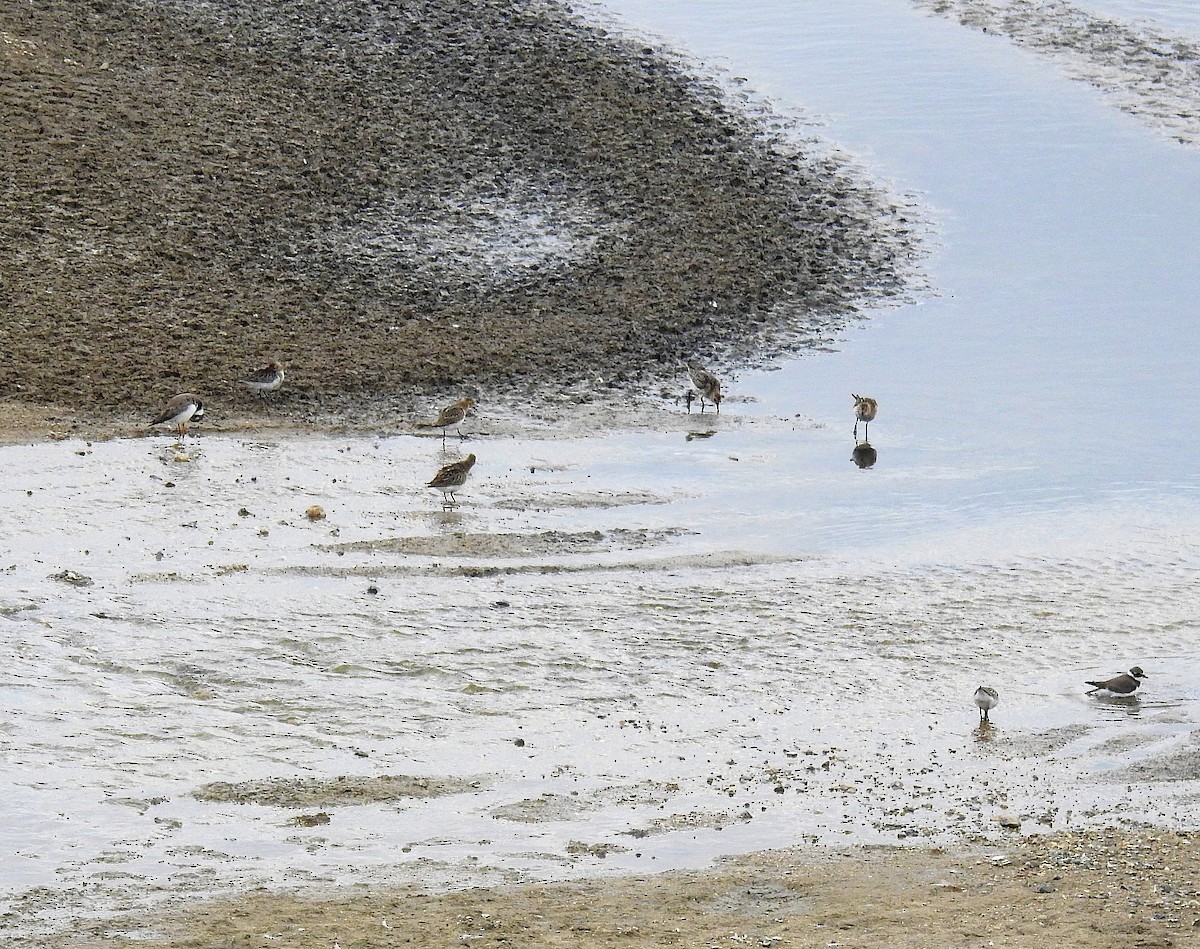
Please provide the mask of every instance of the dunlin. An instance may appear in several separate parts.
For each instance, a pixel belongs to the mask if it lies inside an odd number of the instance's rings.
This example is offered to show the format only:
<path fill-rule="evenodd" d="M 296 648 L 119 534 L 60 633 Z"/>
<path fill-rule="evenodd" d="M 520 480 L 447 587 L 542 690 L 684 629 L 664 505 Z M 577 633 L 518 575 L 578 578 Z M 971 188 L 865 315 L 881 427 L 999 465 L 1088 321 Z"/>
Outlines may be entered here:
<path fill-rule="evenodd" d="M 240 381 L 243 386 L 262 395 L 279 389 L 285 380 L 285 373 L 283 365 L 275 360 L 265 366 L 253 371 Z"/>
<path fill-rule="evenodd" d="M 1135 666 L 1130 669 L 1129 673 L 1119 675 L 1104 681 L 1087 680 L 1087 684 L 1094 688 L 1088 690 L 1088 694 L 1103 690 L 1120 695 L 1127 695 L 1133 693 L 1139 686 L 1139 680 L 1147 677 L 1140 667 Z"/>
<path fill-rule="evenodd" d="M 855 403 L 854 407 L 856 419 L 854 429 L 854 436 L 857 440 L 857 428 L 860 421 L 864 423 L 864 439 L 868 439 L 869 422 L 875 419 L 878 409 L 877 401 L 873 398 L 852 394 Z"/>
<path fill-rule="evenodd" d="M 183 393 L 175 396 L 169 400 L 164 408 L 150 424 L 151 426 L 164 425 L 174 426 L 180 438 L 187 434 L 188 422 L 200 419 L 204 414 L 204 403 L 198 396 L 188 393 Z"/>
<path fill-rule="evenodd" d="M 465 459 L 447 464 L 440 468 L 427 486 L 443 491 L 443 501 L 444 507 L 450 507 L 458 504 L 453 492 L 465 483 L 472 467 L 476 461 L 476 457 L 473 453 L 468 455 Z"/>
<path fill-rule="evenodd" d="M 703 413 L 706 399 L 714 405 L 719 414 L 722 397 L 720 382 L 715 375 L 703 368 L 693 363 L 685 364 L 692 382 L 699 394 L 700 398 L 701 412 Z M 688 405 L 690 413 L 690 399 Z"/>
<path fill-rule="evenodd" d="M 443 408 L 435 421 L 427 423 L 418 423 L 416 428 L 441 428 L 443 441 L 445 441 L 446 431 L 451 425 L 459 425 L 466 417 L 470 409 L 476 404 L 472 398 L 463 398 Z M 459 431 L 459 438 L 464 438 L 460 426 Z"/>
<path fill-rule="evenodd" d="M 983 686 L 979 686 L 974 695 L 974 702 L 980 710 L 981 721 L 989 721 L 988 714 L 990 710 L 998 705 L 1000 701 L 998 693 L 994 688 Z"/>

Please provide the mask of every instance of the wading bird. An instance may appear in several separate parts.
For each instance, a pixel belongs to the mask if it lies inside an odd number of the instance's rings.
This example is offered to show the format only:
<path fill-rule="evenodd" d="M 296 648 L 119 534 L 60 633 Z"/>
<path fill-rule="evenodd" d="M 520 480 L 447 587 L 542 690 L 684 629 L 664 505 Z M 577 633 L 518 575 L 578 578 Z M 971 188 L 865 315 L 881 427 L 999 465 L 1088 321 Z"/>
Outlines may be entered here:
<path fill-rule="evenodd" d="M 182 393 L 171 398 L 161 412 L 150 424 L 152 426 L 169 425 L 175 428 L 177 433 L 181 438 L 186 435 L 189 422 L 199 420 L 204 414 L 204 403 L 198 396 L 188 393 Z"/>
<path fill-rule="evenodd" d="M 1096 681 L 1088 680 L 1087 684 L 1094 688 L 1088 690 L 1088 694 L 1103 690 L 1114 694 L 1125 695 L 1133 693 L 1140 685 L 1139 680 L 1147 677 L 1139 666 L 1133 666 L 1127 674 L 1122 674 L 1103 681 Z"/>
<path fill-rule="evenodd" d="M 716 411 L 720 413 L 720 404 L 722 399 L 721 384 L 717 377 L 707 370 L 693 363 L 685 364 L 692 382 L 699 394 L 702 414 L 706 399 L 716 407 Z M 688 408 L 690 413 L 690 400 L 688 400 Z"/>
<path fill-rule="evenodd" d="M 994 688 L 983 686 L 979 686 L 974 695 L 974 702 L 980 711 L 981 721 L 989 721 L 988 714 L 990 710 L 998 705 L 1000 701 L 998 693 Z"/>
<path fill-rule="evenodd" d="M 877 401 L 873 398 L 852 394 L 855 403 L 854 407 L 856 419 L 854 429 L 854 436 L 857 441 L 857 428 L 860 421 L 864 423 L 864 441 L 868 438 L 869 422 L 875 419 L 878 409 Z"/>
<path fill-rule="evenodd" d="M 443 507 L 452 507 L 458 503 L 453 493 L 465 483 L 472 467 L 476 461 L 476 457 L 473 453 L 468 455 L 465 459 L 447 464 L 440 468 L 428 484 L 429 487 L 440 489 L 443 493 Z"/>
<path fill-rule="evenodd" d="M 453 425 L 459 425 L 466 417 L 470 409 L 476 404 L 472 398 L 463 398 L 443 408 L 434 422 L 418 423 L 416 428 L 442 428 L 443 443 L 446 437 L 446 430 Z M 459 431 L 460 439 L 464 438 L 460 426 Z"/>

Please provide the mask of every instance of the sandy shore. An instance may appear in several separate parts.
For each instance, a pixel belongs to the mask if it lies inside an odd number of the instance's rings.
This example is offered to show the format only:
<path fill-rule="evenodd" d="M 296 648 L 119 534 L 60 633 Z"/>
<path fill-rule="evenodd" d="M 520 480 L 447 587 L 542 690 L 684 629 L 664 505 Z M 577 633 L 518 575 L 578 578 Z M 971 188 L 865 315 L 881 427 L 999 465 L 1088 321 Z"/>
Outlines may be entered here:
<path fill-rule="evenodd" d="M 1190 945 L 1200 941 L 1200 894 L 1193 836 L 1168 831 L 1108 831 L 1028 837 L 1008 847 L 954 851 L 875 847 L 843 853 L 781 851 L 730 861 L 710 871 L 432 893 L 409 890 L 342 893 L 311 898 L 259 892 L 157 918 L 121 920 L 78 933 L 75 946 L 208 947 L 226 946 L 363 947 L 475 945 L 655 947 L 659 946 L 930 947 L 1141 947 Z M 112 935 L 130 927 L 137 930 L 137 939 Z"/>

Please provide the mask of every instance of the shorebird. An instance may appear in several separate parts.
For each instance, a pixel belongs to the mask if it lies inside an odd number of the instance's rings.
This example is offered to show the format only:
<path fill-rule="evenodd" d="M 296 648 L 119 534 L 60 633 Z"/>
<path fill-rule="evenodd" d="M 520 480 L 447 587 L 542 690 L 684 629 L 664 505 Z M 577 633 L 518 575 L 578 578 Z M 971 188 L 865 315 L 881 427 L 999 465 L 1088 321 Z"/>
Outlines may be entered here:
<path fill-rule="evenodd" d="M 720 412 L 720 405 L 722 398 L 720 382 L 717 377 L 705 369 L 693 363 L 685 363 L 692 382 L 698 392 L 700 399 L 701 410 L 703 414 L 705 399 L 714 404 L 718 413 Z M 688 404 L 689 414 L 691 404 L 689 399 Z"/>
<path fill-rule="evenodd" d="M 446 430 L 453 425 L 460 424 L 465 418 L 471 408 L 476 404 L 472 398 L 463 398 L 443 408 L 435 421 L 426 423 L 418 423 L 416 428 L 441 428 L 443 433 L 442 437 L 444 443 L 446 436 Z M 462 434 L 460 426 L 459 432 L 460 439 L 466 437 Z"/>
<path fill-rule="evenodd" d="M 285 373 L 283 365 L 275 360 L 265 366 L 255 370 L 247 375 L 244 379 L 240 380 L 242 385 L 263 396 L 280 388 L 285 380 Z"/>
<path fill-rule="evenodd" d="M 1139 666 L 1133 666 L 1128 673 L 1119 675 L 1104 681 L 1096 681 L 1088 680 L 1087 684 L 1093 687 L 1087 694 L 1091 694 L 1101 690 L 1105 690 L 1111 693 L 1122 695 L 1132 694 L 1139 686 L 1139 680 L 1147 677 Z"/>
<path fill-rule="evenodd" d="M 1000 701 L 998 693 L 994 688 L 983 686 L 979 686 L 974 694 L 974 702 L 980 710 L 981 721 L 989 721 L 988 714 L 990 710 L 998 705 Z"/>
<path fill-rule="evenodd" d="M 164 408 L 150 424 L 151 426 L 164 425 L 174 426 L 180 438 L 187 434 L 188 422 L 200 419 L 204 414 L 204 403 L 198 396 L 188 393 L 183 393 L 175 396 L 169 400 Z"/>
<path fill-rule="evenodd" d="M 476 461 L 476 455 L 471 453 L 465 459 L 447 464 L 440 468 L 428 484 L 429 487 L 436 488 L 443 492 L 443 506 L 448 508 L 458 504 L 453 492 L 465 483 L 472 467 Z"/>
<path fill-rule="evenodd" d="M 852 394 L 855 403 L 854 407 L 856 419 L 854 429 L 854 436 L 857 440 L 857 428 L 860 421 L 864 423 L 864 440 L 868 437 L 869 422 L 875 419 L 878 409 L 877 401 L 873 398 Z"/>

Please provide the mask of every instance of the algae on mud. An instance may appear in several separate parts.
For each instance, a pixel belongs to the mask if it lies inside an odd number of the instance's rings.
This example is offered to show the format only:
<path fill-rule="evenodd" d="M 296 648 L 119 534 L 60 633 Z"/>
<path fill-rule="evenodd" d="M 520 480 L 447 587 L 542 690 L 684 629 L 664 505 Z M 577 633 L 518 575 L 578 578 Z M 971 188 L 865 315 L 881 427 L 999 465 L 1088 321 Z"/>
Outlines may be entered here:
<path fill-rule="evenodd" d="M 902 292 L 918 251 L 908 211 L 850 162 L 748 100 L 739 101 L 671 53 L 586 22 L 561 2 L 432 0 L 401 4 L 285 0 L 257 3 L 126 0 L 29 4 L 0 0 L 1 168 L 11 184 L 0 196 L 0 280 L 13 317 L 0 324 L 0 397 L 120 415 L 188 388 L 217 403 L 252 405 L 235 380 L 268 358 L 287 363 L 286 403 L 292 412 L 361 413 L 390 400 L 458 385 L 525 386 L 602 377 L 607 385 L 630 386 L 672 373 L 685 355 L 745 363 L 831 335 L 865 303 Z"/>

